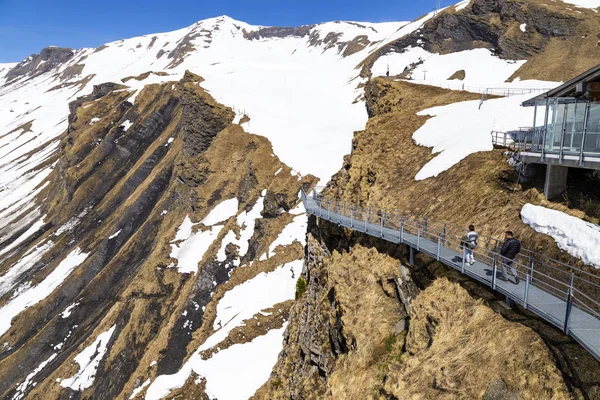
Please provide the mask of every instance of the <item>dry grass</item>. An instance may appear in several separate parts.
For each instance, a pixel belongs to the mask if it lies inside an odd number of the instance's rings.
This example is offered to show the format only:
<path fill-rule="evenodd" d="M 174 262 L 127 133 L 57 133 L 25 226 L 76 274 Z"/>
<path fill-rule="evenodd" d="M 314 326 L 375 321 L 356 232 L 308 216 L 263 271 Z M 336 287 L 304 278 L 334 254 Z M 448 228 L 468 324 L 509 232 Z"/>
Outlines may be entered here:
<path fill-rule="evenodd" d="M 259 200 L 264 189 L 296 201 L 300 185 L 314 183 L 315 178 L 310 176 L 300 179 L 273 154 L 271 145 L 266 138 L 245 133 L 239 126 L 231 126 L 219 133 L 207 151 L 194 157 L 185 156 L 180 125 L 183 112 L 179 99 L 185 89 L 190 91 L 207 104 L 216 115 L 232 113 L 229 109 L 218 104 L 194 82 L 181 84 L 171 82 L 161 85 L 147 85 L 138 96 L 132 118 L 133 123 L 144 123 L 167 102 L 175 101 L 175 108 L 160 134 L 152 141 L 144 144 L 143 154 L 129 166 L 123 175 L 108 191 L 94 208 L 93 213 L 107 213 L 101 224 L 92 223 L 90 229 L 76 239 L 81 248 L 93 252 L 114 232 L 133 203 L 147 194 L 159 175 L 165 175 L 169 178 L 167 187 L 152 207 L 142 224 L 86 287 L 77 288 L 79 298 L 84 303 L 94 302 L 102 290 L 109 290 L 115 276 L 120 276 L 119 289 L 111 299 L 98 301 L 95 334 L 112 326 L 115 320 L 121 321 L 118 339 L 111 347 L 106 358 L 107 365 L 121 366 L 128 355 L 134 358 L 135 364 L 119 398 L 128 398 L 136 384 L 156 375 L 156 366 L 150 367 L 152 362 L 161 359 L 180 315 L 188 304 L 196 284 L 194 276 L 180 274 L 175 268 L 165 268 L 172 262 L 170 242 L 187 214 L 194 221 L 200 221 L 221 199 L 241 196 L 242 184 L 250 176 L 255 182 L 248 187 L 240 207 L 249 207 Z M 63 176 L 56 170 L 52 187 L 43 194 L 57 200 L 49 205 L 48 217 L 56 225 L 39 240 L 49 237 L 90 199 L 86 195 L 110 173 L 123 166 L 110 165 L 113 161 L 104 158 L 100 149 L 92 144 L 99 140 L 114 140 L 110 136 L 117 128 L 123 115 L 119 110 L 129 94 L 125 92 L 112 92 L 85 108 L 79 108 L 75 128 L 63 143 L 63 156 L 70 181 L 80 183 L 69 202 Z M 218 287 L 211 302 L 206 307 L 203 326 L 196 331 L 188 349 L 189 355 L 211 334 L 217 302 L 226 291 L 266 271 L 271 271 L 285 263 L 302 258 L 304 248 L 298 243 L 276 249 L 276 256 L 233 271 L 229 282 Z M 271 318 L 259 316 L 249 321 L 247 327 L 233 332 L 222 345 L 227 346 L 263 334 L 265 327 L 280 327 L 287 314 L 286 304 L 281 304 Z M 63 391 L 56 379 L 73 375 L 76 368 L 72 364 L 74 354 L 65 354 L 65 360 L 54 366 L 50 376 L 37 384 L 34 395 L 58 398 Z M 260 219 L 257 224 L 258 257 L 294 216 L 284 212 L 276 217 Z M 9 342 L 15 343 L 43 318 L 47 304 L 27 309 L 15 322 Z M 168 137 L 175 137 L 166 152 L 141 183 L 129 190 L 126 198 L 115 203 L 118 193 L 128 185 L 127 180 L 142 169 L 158 148 L 164 148 Z M 31 353 L 29 349 L 40 344 L 34 338 L 0 363 L 0 378 Z M 38 277 L 45 275 L 64 257 L 60 253 L 73 238 L 65 235 L 52 239 L 59 250 L 51 254 L 55 259 Z M 179 174 L 202 178 L 203 184 L 194 187 L 185 184 L 178 178 Z M 197 398 L 202 396 L 202 385 L 196 385 L 194 378 L 187 389 Z M 83 281 L 87 269 L 83 266 L 72 273 L 69 279 Z M 206 252 L 205 261 L 213 261 L 220 242 Z M 222 231 L 218 239 L 222 239 L 230 229 L 239 231 L 233 220 Z M 93 340 L 93 336 L 69 350 L 73 352 Z M 94 116 L 102 117 L 99 122 L 89 125 Z M 58 304 L 57 300 L 49 297 L 48 304 Z M 147 249 L 148 254 L 139 255 L 140 249 Z M 85 217 L 80 221 L 80 225 L 88 223 Z M 125 134 L 133 134 L 134 127 Z"/>
<path fill-rule="evenodd" d="M 360 205 L 391 210 L 400 210 L 446 222 L 459 227 L 465 227 L 472 223 L 482 235 L 502 239 L 504 231 L 512 229 L 526 248 L 542 252 L 551 257 L 581 266 L 577 261 L 559 249 L 551 238 L 537 233 L 521 221 L 520 210 L 524 204 L 529 203 L 557 209 L 581 218 L 585 214 L 581 211 L 567 209 L 564 205 L 548 202 L 536 188 L 523 191 L 508 190 L 515 187 L 516 181 L 505 181 L 505 176 L 510 176 L 513 170 L 507 163 L 502 150 L 496 150 L 472 154 L 448 170 L 435 177 L 416 182 L 414 176 L 432 158 L 431 149 L 416 145 L 411 136 L 429 117 L 415 115 L 419 111 L 431 107 L 478 98 L 476 94 L 452 91 L 431 87 L 381 79 L 377 79 L 372 82 L 379 87 L 379 96 L 371 108 L 378 114 L 369 120 L 366 129 L 355 134 L 353 154 L 347 157 L 343 170 L 334 176 L 331 188 L 323 193 Z"/>
<path fill-rule="evenodd" d="M 575 22 L 574 31 L 568 38 L 552 38 L 539 54 L 535 55 L 509 78 L 509 82 L 516 77 L 523 79 L 534 79 L 554 81 L 565 81 L 580 74 L 597 65 L 600 58 L 600 38 L 597 34 L 600 30 L 600 15 L 593 10 L 584 8 L 578 8 L 562 2 L 548 2 L 544 0 L 528 0 L 528 2 L 544 7 L 550 10 L 573 18 Z"/>
<path fill-rule="evenodd" d="M 406 344 L 407 352 L 399 365 L 389 365 L 385 389 L 398 398 L 409 399 L 471 399 L 482 398 L 490 384 L 500 376 L 512 391 L 516 392 L 523 399 L 569 399 L 568 392 L 548 350 L 542 341 L 533 331 L 518 324 L 508 322 L 479 301 L 474 299 L 460 286 L 442 278 L 437 280 L 412 302 L 411 323 Z"/>
<path fill-rule="evenodd" d="M 347 341 L 351 342 L 353 350 L 349 353 L 339 357 L 334 372 L 329 379 L 329 397 L 335 399 L 365 399 L 378 381 L 377 363 L 386 353 L 386 340 L 392 332 L 403 311 L 395 296 L 395 288 L 388 282 L 398 275 L 398 261 L 375 250 L 357 246 L 348 254 L 334 253 L 328 266 L 330 280 L 329 284 L 334 287 L 342 318 L 344 335 Z"/>

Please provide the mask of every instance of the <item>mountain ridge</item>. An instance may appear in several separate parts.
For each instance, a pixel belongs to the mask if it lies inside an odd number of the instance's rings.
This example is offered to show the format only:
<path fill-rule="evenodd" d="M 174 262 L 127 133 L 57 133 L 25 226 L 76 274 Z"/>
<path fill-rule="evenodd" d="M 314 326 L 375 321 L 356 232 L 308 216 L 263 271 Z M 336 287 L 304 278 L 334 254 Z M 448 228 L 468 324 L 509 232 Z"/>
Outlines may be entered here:
<path fill-rule="evenodd" d="M 362 399 L 370 393 L 406 395 L 402 388 L 378 380 L 374 365 L 384 353 L 399 357 L 405 342 L 424 355 L 420 341 L 394 334 L 398 320 L 410 315 L 395 296 L 394 282 L 407 251 L 324 225 L 302 213 L 298 190 L 329 182 L 326 193 L 364 205 L 399 206 L 409 198 L 414 211 L 450 219 L 487 217 L 469 208 L 456 203 L 444 214 L 439 186 L 457 189 L 478 183 L 464 179 L 465 169 L 479 171 L 487 185 L 480 202 L 510 211 L 509 216 L 494 212 L 495 230 L 517 223 L 515 207 L 497 205 L 509 198 L 498 175 L 510 169 L 498 152 L 482 146 L 424 180 L 414 179 L 421 167 L 446 154 L 448 142 L 419 146 L 412 135 L 429 120 L 445 117 L 422 109 L 450 105 L 470 111 L 482 94 L 436 89 L 435 84 L 473 85 L 500 84 L 517 89 L 534 83 L 517 77 L 539 77 L 536 58 L 548 55 L 543 51 L 521 60 L 504 60 L 493 53 L 494 41 L 469 41 L 462 47 L 444 42 L 437 29 L 450 20 L 464 21 L 454 31 L 460 37 L 474 21 L 499 34 L 530 35 L 512 17 L 497 25 L 502 9 L 473 17 L 472 8 L 483 1 L 464 1 L 409 23 L 332 22 L 293 28 L 255 26 L 223 16 L 200 21 L 179 30 L 118 40 L 93 48 L 71 50 L 52 47 L 18 64 L 0 64 L 0 121 L 0 316 L 4 318 L 0 363 L 0 396 L 8 398 L 247 398 L 251 396 L 314 397 L 344 394 Z M 487 100 L 481 113 L 471 112 L 470 119 L 521 113 L 518 98 Z M 445 272 L 429 263 L 420 271 L 410 272 L 406 283 L 423 289 Z M 559 374 L 540 337 L 528 330 L 527 337 L 549 377 Z M 437 393 L 429 375 L 400 374 L 392 359 L 384 376 L 420 381 L 422 393 Z M 454 293 L 462 297 L 482 294 L 475 286 L 465 295 L 454 282 L 435 285 L 433 298 Z M 450 318 L 424 306 L 414 319 L 422 322 L 413 334 L 426 339 L 427 318 Z M 549 38 L 545 48 L 581 43 L 589 51 L 593 37 Z M 554 242 L 520 226 L 524 237 L 559 255 Z M 575 66 L 551 77 L 561 79 L 594 60 L 575 48 Z M 357 372 L 371 386 L 356 385 L 356 392 L 340 383 Z M 535 392 L 565 394 L 565 383 L 557 379 L 548 390 Z M 488 4 L 536 4 L 537 0 L 490 0 Z M 581 17 L 586 29 L 597 23 L 592 11 Z M 429 72 L 438 82 L 417 82 L 423 68 Z M 490 310 L 475 300 L 463 312 Z M 377 331 L 371 339 L 364 334 L 364 324 Z M 540 196 L 531 190 L 529 201 L 541 203 Z M 571 26 L 576 11 L 564 9 Z M 363 319 L 380 312 L 381 322 Z M 94 363 L 79 362 L 93 352 Z M 232 383 L 232 374 L 250 377 Z M 513 391 L 517 377 L 506 378 Z M 511 325 L 496 317 L 502 330 Z M 371 300 L 361 304 L 360 292 Z M 454 374 L 448 382 L 462 383 Z"/>

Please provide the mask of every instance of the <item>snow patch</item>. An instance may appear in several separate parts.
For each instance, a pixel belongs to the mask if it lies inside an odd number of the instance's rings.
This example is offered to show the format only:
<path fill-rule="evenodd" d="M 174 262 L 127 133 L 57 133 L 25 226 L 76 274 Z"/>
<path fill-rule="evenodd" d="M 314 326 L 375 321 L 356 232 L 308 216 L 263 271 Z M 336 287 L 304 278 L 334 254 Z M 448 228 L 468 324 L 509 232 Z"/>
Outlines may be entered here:
<path fill-rule="evenodd" d="M 574 5 L 581 8 L 585 8 L 594 9 L 594 10 L 600 7 L 600 0 L 561 0 L 565 3 L 573 4 Z"/>
<path fill-rule="evenodd" d="M 550 209 L 543 207 L 530 204 L 525 204 L 521 211 L 521 215 L 523 222 L 531 227 L 538 232 L 551 236 L 555 241 L 559 248 L 565 251 L 574 257 L 581 259 L 585 264 L 600 268 L 600 226 L 595 225 L 559 211 Z"/>
<path fill-rule="evenodd" d="M 20 276 L 31 269 L 53 245 L 53 241 L 49 241 L 32 248 L 15 264 L 2 276 L 0 278 L 0 296 L 2 296 L 14 287 Z"/>
<path fill-rule="evenodd" d="M 285 246 L 290 245 L 296 241 L 300 242 L 304 247 L 306 243 L 306 239 L 305 239 L 308 220 L 307 215 L 303 213 L 293 218 L 292 222 L 285 226 L 284 228 L 277 238 L 272 243 L 269 247 L 267 258 L 273 256 L 275 249 L 279 246 Z M 303 210 L 302 204 L 300 204 L 294 211 L 299 210 Z"/>
<path fill-rule="evenodd" d="M 52 361 L 58 356 L 55 352 L 48 358 L 44 361 L 33 371 L 27 376 L 23 383 L 17 386 L 16 390 L 17 392 L 12 399 L 15 400 L 20 400 L 24 398 L 26 391 L 31 384 L 36 385 L 33 382 L 33 378 L 40 372 Z"/>
<path fill-rule="evenodd" d="M 81 253 L 81 249 L 77 248 L 70 253 L 45 279 L 36 286 L 25 290 L 0 309 L 0 337 L 9 330 L 11 325 L 11 320 L 21 312 L 43 300 L 59 287 L 75 268 L 81 264 L 87 257 L 88 253 Z"/>
<path fill-rule="evenodd" d="M 66 386 L 76 391 L 82 391 L 92 386 L 95 378 L 98 366 L 104 357 L 108 347 L 108 344 L 117 326 L 113 325 L 108 331 L 101 333 L 93 343 L 78 354 L 74 359 L 79 365 L 79 372 L 72 377 L 61 381 L 61 386 L 66 388 Z"/>
<path fill-rule="evenodd" d="M 223 227 L 222 225 L 212 226 L 208 230 L 192 233 L 192 229 L 194 225 L 187 215 L 182 224 L 179 228 L 176 237 L 171 245 L 172 249 L 170 257 L 177 259 L 177 268 L 180 273 L 195 273 L 198 269 L 198 264 L 203 258 L 205 253 L 209 248 L 218 236 Z"/>
<path fill-rule="evenodd" d="M 281 329 L 272 331 L 243 345 L 235 345 L 225 350 L 220 351 L 207 360 L 202 360 L 200 353 L 221 343 L 235 327 L 240 326 L 243 321 L 274 305 L 293 298 L 295 291 L 296 277 L 301 273 L 303 260 L 298 260 L 280 267 L 270 273 L 262 273 L 249 281 L 235 287 L 224 295 L 218 304 L 216 321 L 221 321 L 221 328 L 206 340 L 190 358 L 178 372 L 172 375 L 160 375 L 149 387 L 146 394 L 146 400 L 157 400 L 167 396 L 172 390 L 182 387 L 192 371 L 207 379 L 207 392 L 209 396 L 221 399 L 247 399 L 267 380 L 282 345 L 282 336 L 285 326 Z M 231 385 L 231 376 L 239 377 L 235 385 Z"/>
<path fill-rule="evenodd" d="M 244 257 L 247 253 L 249 246 L 249 242 L 255 230 L 256 220 L 262 217 L 261 214 L 264 208 L 264 193 L 249 212 L 243 211 L 236 219 L 237 225 L 241 227 L 239 240 L 233 231 L 229 231 L 225 237 L 223 238 L 221 246 L 217 254 L 217 260 L 221 262 L 225 261 L 226 258 L 225 249 L 228 244 L 232 243 L 238 247 L 238 254 L 240 258 Z"/>
<path fill-rule="evenodd" d="M 121 126 L 125 132 L 134 124 L 128 120 L 126 120 Z"/>
<path fill-rule="evenodd" d="M 505 131 L 517 129 L 522 126 L 527 126 L 531 124 L 533 116 L 531 110 L 521 106 L 522 102 L 529 99 L 532 95 L 524 95 L 506 98 L 487 100 L 479 110 L 479 100 L 462 102 L 432 108 L 419 112 L 418 115 L 427 115 L 434 116 L 413 134 L 413 138 L 417 144 L 433 148 L 432 153 L 440 153 L 425 165 L 417 174 L 415 180 L 421 180 L 434 177 L 452 167 L 469 155 L 481 151 L 489 151 L 493 149 L 490 132 L 494 130 L 499 131 Z"/>
<path fill-rule="evenodd" d="M 69 305 L 62 313 L 61 316 L 64 319 L 68 318 L 71 314 L 72 310 L 77 306 L 79 305 L 79 302 Z"/>
<path fill-rule="evenodd" d="M 43 219 L 44 221 L 45 216 L 36 221 L 28 230 L 21 235 L 13 242 L 9 245 L 0 251 L 0 256 L 9 252 L 14 249 L 22 243 L 28 238 L 40 229 L 44 224 Z"/>
<path fill-rule="evenodd" d="M 135 389 L 133 391 L 129 399 L 131 400 L 135 398 L 139 393 L 143 391 L 143 389 L 149 385 L 151 381 L 149 380 L 151 379 L 147 379 L 146 381 L 142 383 L 142 385 Z"/>
<path fill-rule="evenodd" d="M 239 203 L 236 197 L 228 200 L 223 201 L 213 208 L 209 214 L 202 220 L 202 223 L 207 226 L 211 226 L 219 222 L 225 221 L 231 217 L 236 215 L 239 207 Z"/>
<path fill-rule="evenodd" d="M 455 5 L 455 10 L 458 11 L 459 11 L 465 8 L 470 4 L 471 0 L 465 0 L 460 2 Z"/>

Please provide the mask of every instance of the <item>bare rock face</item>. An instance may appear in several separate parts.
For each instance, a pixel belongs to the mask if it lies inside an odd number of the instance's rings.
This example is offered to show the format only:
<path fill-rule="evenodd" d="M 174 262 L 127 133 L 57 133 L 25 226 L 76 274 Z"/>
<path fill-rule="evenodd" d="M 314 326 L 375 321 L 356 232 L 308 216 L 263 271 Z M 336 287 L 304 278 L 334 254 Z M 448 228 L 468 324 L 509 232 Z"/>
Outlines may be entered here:
<path fill-rule="evenodd" d="M 251 32 L 244 31 L 244 38 L 251 40 L 257 40 L 265 38 L 274 38 L 297 37 L 304 37 L 310 34 L 311 29 L 312 29 L 317 25 L 306 25 L 298 27 L 271 27 L 261 28 L 255 31 L 249 31 Z"/>
<path fill-rule="evenodd" d="M 183 140 L 184 144 L 183 148 L 184 154 L 188 157 L 194 157 L 198 154 L 206 150 L 218 132 L 222 130 L 233 121 L 234 114 L 231 109 L 220 106 L 209 96 L 204 91 L 200 92 L 194 89 L 203 79 L 187 71 L 182 81 L 183 87 L 182 105 L 183 107 L 183 117 L 181 121 L 181 129 L 183 133 Z"/>
<path fill-rule="evenodd" d="M 286 246 L 274 256 L 262 262 L 253 259 L 264 252 L 293 217 L 285 212 L 271 218 L 257 218 L 246 254 L 239 254 L 239 246 L 220 236 L 193 273 L 181 270 L 171 251 L 178 227 L 189 217 L 194 222 L 200 221 L 223 199 L 238 198 L 242 209 L 250 210 L 260 201 L 265 190 L 282 195 L 285 201 L 276 205 L 289 209 L 296 206 L 300 186 L 315 184 L 316 178 L 310 176 L 299 179 L 276 157 L 272 157 L 272 147 L 266 138 L 247 134 L 239 125 L 232 125 L 233 111 L 217 102 L 198 85 L 203 78 L 188 72 L 181 81 L 144 86 L 133 104 L 128 100 L 132 93 L 114 82 L 95 86 L 92 93 L 71 103 L 68 129 L 63 135 L 54 159 L 55 164 L 38 204 L 48 221 L 26 242 L 21 243 L 0 261 L 0 271 L 10 268 L 29 251 L 43 242 L 52 247 L 20 279 L 30 281 L 42 274 L 52 272 L 68 253 L 77 248 L 89 255 L 55 292 L 14 319 L 0 350 L 0 398 L 12 398 L 20 393 L 31 398 L 129 398 L 135 388 L 158 374 L 176 372 L 189 355 L 213 333 L 217 302 L 225 292 L 263 272 L 270 272 L 281 265 L 302 258 L 302 247 L 297 243 Z M 98 367 L 93 385 L 81 393 L 61 386 L 60 380 L 78 372 L 73 358 L 112 325 L 115 331 L 107 346 L 109 350 Z M 253 333 L 244 331 L 226 338 L 227 346 L 265 334 L 268 329 L 279 329 L 287 318 L 290 304 L 282 304 L 270 315 L 249 319 L 246 328 L 254 327 Z M 192 378 L 185 390 L 196 398 L 207 398 L 202 385 Z M 45 359 L 49 366 L 35 375 L 36 384 L 20 386 Z M 234 217 L 225 228 L 239 234 L 242 228 Z M 0 296 L 0 304 L 7 304 L 19 285 Z M 68 318 L 61 315 L 65 308 L 76 303 Z M 225 246 L 225 259 L 217 257 L 220 245 Z M 275 172 L 283 169 L 281 173 L 273 180 Z"/>
<path fill-rule="evenodd" d="M 430 52 L 444 54 L 479 48 L 486 48 L 499 57 L 508 60 L 524 60 L 542 53 L 554 39 L 565 40 L 569 38 L 579 38 L 578 33 L 584 33 L 587 28 L 581 27 L 580 21 L 573 14 L 561 9 L 529 0 L 473 0 L 467 7 L 459 11 L 450 8 L 425 23 L 422 28 L 385 46 L 365 63 L 361 75 L 367 78 L 370 74 L 370 68 L 378 57 L 393 52 L 400 53 L 411 47 L 421 47 Z M 522 32 L 518 27 L 525 23 L 528 31 Z"/>
<path fill-rule="evenodd" d="M 517 394 L 510 390 L 505 382 L 500 378 L 490 383 L 483 397 L 483 400 L 519 400 Z"/>
<path fill-rule="evenodd" d="M 295 202 L 296 196 L 292 195 L 291 197 L 288 193 L 275 193 L 268 191 L 264 199 L 264 208 L 262 214 L 265 218 L 272 218 L 276 217 L 282 213 L 280 212 L 285 212 L 289 211 Z"/>
<path fill-rule="evenodd" d="M 48 72 L 57 66 L 71 59 L 75 54 L 73 50 L 68 48 L 52 47 L 46 47 L 38 54 L 33 54 L 9 71 L 6 76 L 8 83 L 23 76 L 32 77 Z"/>
<path fill-rule="evenodd" d="M 342 325 L 336 299 L 335 290 L 327 285 L 328 278 L 327 270 L 322 262 L 331 255 L 328 249 L 313 239 L 307 249 L 305 265 L 302 277 L 307 283 L 305 292 L 292 308 L 290 315 L 291 324 L 284 336 L 284 347 L 271 379 L 271 383 L 267 383 L 265 389 L 277 392 L 280 388 L 285 393 L 275 398 L 304 399 L 324 398 L 327 388 L 327 380 L 333 371 L 337 358 L 349 350 L 342 331 Z M 272 398 L 272 394 L 259 394 L 255 397 L 263 399 Z"/>
<path fill-rule="evenodd" d="M 408 46 L 417 46 L 422 43 L 422 47 L 427 51 L 444 53 L 457 52 L 482 47 L 490 49 L 501 58 L 514 60 L 525 59 L 540 52 L 551 38 L 559 38 L 568 36 L 573 32 L 575 19 L 567 15 L 554 12 L 544 7 L 528 1 L 526 9 L 523 3 L 504 0 L 474 0 L 468 8 L 456 13 L 445 13 L 425 24 L 423 28 L 390 45 L 390 50 L 400 51 Z M 528 30 L 535 33 L 525 38 L 521 37 L 512 37 L 508 30 L 509 26 L 516 23 L 521 24 L 527 24 Z"/>

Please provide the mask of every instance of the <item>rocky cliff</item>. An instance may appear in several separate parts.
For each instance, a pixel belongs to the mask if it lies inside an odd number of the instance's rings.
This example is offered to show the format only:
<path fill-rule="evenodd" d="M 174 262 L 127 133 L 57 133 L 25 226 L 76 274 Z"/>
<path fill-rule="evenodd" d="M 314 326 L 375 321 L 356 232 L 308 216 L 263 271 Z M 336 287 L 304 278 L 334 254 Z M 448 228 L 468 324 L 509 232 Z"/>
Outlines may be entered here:
<path fill-rule="evenodd" d="M 270 379 L 254 397 L 258 399 L 281 398 L 318 398 L 379 399 L 428 398 L 539 399 L 595 398 L 600 392 L 595 379 L 600 373 L 597 361 L 570 338 L 523 310 L 507 310 L 497 304 L 500 296 L 425 256 L 418 256 L 413 267 L 408 262 L 408 249 L 311 217 L 302 279 L 306 281 L 306 288 L 292 309 L 282 352 Z M 411 134 L 428 119 L 415 113 L 421 109 L 469 99 L 474 95 L 379 78 L 371 81 L 365 89 L 367 109 L 371 117 L 365 130 L 355 134 L 352 154 L 346 157 L 343 167 L 323 192 L 324 196 L 343 200 L 360 206 L 401 210 L 462 226 L 468 221 L 490 236 L 498 236 L 510 226 L 526 246 L 575 264 L 582 264 L 560 250 L 550 238 L 535 232 L 520 220 L 519 208 L 527 202 L 542 204 L 583 217 L 583 212 L 548 203 L 536 187 L 519 188 L 516 192 L 510 183 L 512 171 L 500 150 L 473 154 L 437 177 L 421 181 L 414 181 L 415 174 L 432 156 L 428 150 L 415 144 Z"/>
<path fill-rule="evenodd" d="M 86 255 L 74 271 L 63 281 L 61 288 L 9 321 L 0 358 L 0 389 L 3 398 L 126 398 L 149 377 L 177 372 L 196 347 L 213 332 L 216 302 L 227 289 L 303 256 L 298 242 L 280 248 L 274 255 L 258 260 L 293 217 L 289 212 L 296 207 L 300 185 L 313 183 L 313 177 L 298 178 L 274 156 L 268 140 L 248 134 L 232 122 L 235 113 L 218 103 L 199 86 L 201 78 L 188 72 L 181 81 L 146 86 L 133 104 L 127 100 L 129 93 L 112 84 L 98 86 L 92 95 L 72 102 L 69 129 L 63 136 L 52 174 L 37 199 L 47 221 L 28 240 L 3 253 L 2 271 L 21 265 L 26 255 L 43 249 L 30 267 L 2 292 L 0 303 L 5 313 L 34 292 L 27 292 L 47 284 L 64 265 L 59 263 L 73 253 Z M 250 211 L 258 204 L 265 207 L 249 236 L 248 250 L 243 252 L 238 245 L 226 243 L 225 233 L 231 230 L 233 238 L 248 226 L 238 226 L 235 218 L 223 217 L 224 229 L 206 255 L 198 254 L 202 264 L 190 272 L 179 272 L 184 259 L 174 259 L 172 241 L 185 218 L 197 223 L 222 201 L 235 198 L 241 212 Z M 288 317 L 285 303 L 254 321 L 265 328 L 232 333 L 219 348 L 249 341 L 271 329 L 280 328 Z M 93 383 L 75 379 L 76 384 L 67 385 L 65 377 L 85 375 L 84 365 L 73 360 L 84 349 L 97 346 L 100 336 L 110 330 L 110 338 L 104 345 L 107 353 L 95 366 Z M 225 249 L 225 258 L 216 257 L 220 246 Z M 28 375 L 35 370 L 35 385 Z M 247 266 L 238 272 L 237 265 Z"/>
<path fill-rule="evenodd" d="M 379 57 L 393 52 L 401 53 L 411 48 L 420 47 L 430 52 L 445 54 L 478 48 L 486 48 L 499 57 L 509 60 L 528 60 L 528 62 L 514 74 L 512 78 L 564 81 L 596 65 L 597 57 L 589 57 L 590 53 L 600 57 L 600 49 L 597 34 L 600 23 L 600 18 L 595 10 L 571 7 L 563 2 L 559 1 L 549 3 L 535 0 L 473 0 L 463 7 L 449 6 L 437 16 L 423 23 L 421 28 L 387 44 L 367 58 L 362 71 L 363 76 L 369 76 L 373 62 Z"/>

